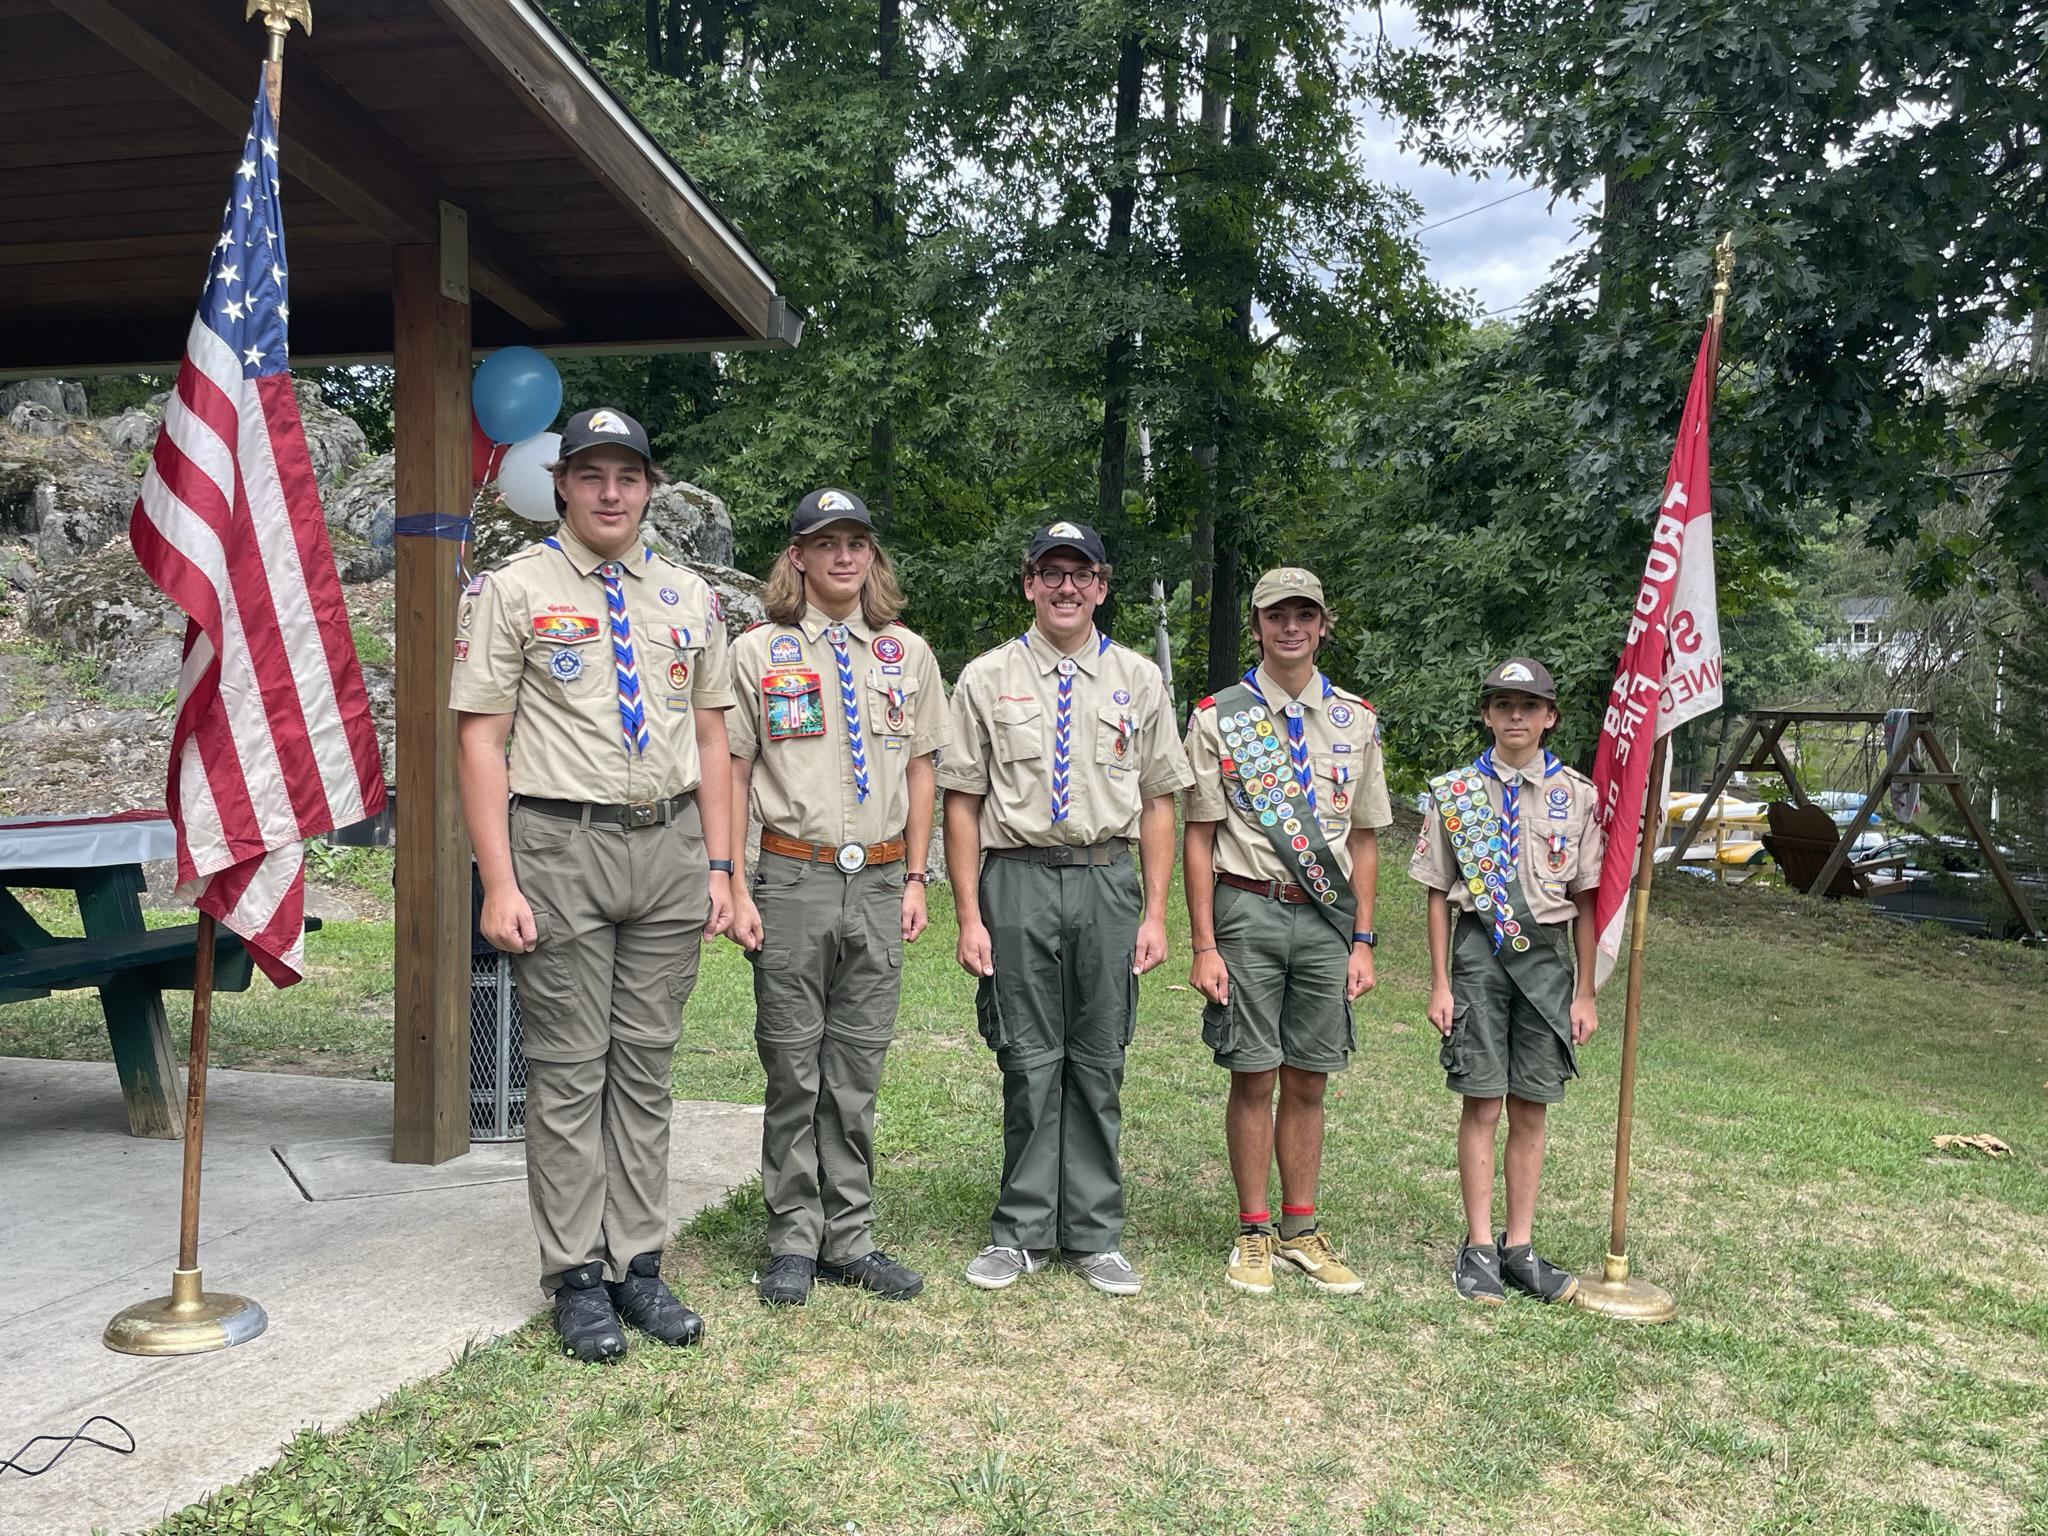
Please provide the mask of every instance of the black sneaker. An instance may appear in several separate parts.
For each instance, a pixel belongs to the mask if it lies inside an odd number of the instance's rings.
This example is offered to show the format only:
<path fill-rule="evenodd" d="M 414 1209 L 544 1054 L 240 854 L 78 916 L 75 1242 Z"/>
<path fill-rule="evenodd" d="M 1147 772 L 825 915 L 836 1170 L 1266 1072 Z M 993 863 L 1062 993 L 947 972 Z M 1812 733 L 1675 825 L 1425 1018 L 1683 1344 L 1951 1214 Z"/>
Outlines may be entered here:
<path fill-rule="evenodd" d="M 757 1289 L 761 1302 L 770 1305 L 793 1306 L 805 1305 L 810 1293 L 817 1268 L 815 1261 L 803 1255 L 781 1254 L 772 1257 L 757 1279 Z"/>
<path fill-rule="evenodd" d="M 702 1318 L 681 1302 L 659 1278 L 659 1252 L 648 1252 L 632 1259 L 625 1279 L 608 1287 L 614 1305 L 621 1319 L 663 1343 L 680 1347 L 700 1343 L 704 1329 Z"/>
<path fill-rule="evenodd" d="M 622 1357 L 628 1349 L 623 1331 L 602 1277 L 602 1265 L 593 1262 L 562 1272 L 553 1300 L 553 1320 L 565 1354 L 589 1364 Z"/>
<path fill-rule="evenodd" d="M 1507 1286 L 1547 1304 L 1569 1302 L 1576 1294 L 1578 1287 L 1577 1277 L 1536 1255 L 1531 1244 L 1508 1246 L 1504 1231 L 1497 1238 L 1501 1274 Z"/>
<path fill-rule="evenodd" d="M 1474 1245 L 1468 1241 L 1461 1243 L 1454 1271 L 1454 1282 L 1460 1296 L 1467 1300 L 1490 1305 L 1504 1304 L 1506 1298 L 1501 1275 L 1501 1262 L 1498 1247 L 1491 1245 Z"/>
<path fill-rule="evenodd" d="M 893 1260 L 883 1251 L 876 1249 L 848 1263 L 823 1262 L 816 1267 L 820 1281 L 858 1287 L 870 1291 L 882 1299 L 896 1301 L 911 1299 L 921 1292 L 925 1281 L 920 1274 Z"/>

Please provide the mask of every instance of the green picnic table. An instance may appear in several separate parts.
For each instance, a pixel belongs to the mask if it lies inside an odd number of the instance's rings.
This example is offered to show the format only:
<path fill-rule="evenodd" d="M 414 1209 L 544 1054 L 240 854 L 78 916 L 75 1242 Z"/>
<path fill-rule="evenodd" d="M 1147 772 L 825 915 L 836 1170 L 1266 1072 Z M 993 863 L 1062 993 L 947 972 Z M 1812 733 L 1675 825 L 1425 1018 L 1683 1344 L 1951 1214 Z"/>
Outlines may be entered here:
<path fill-rule="evenodd" d="M 144 864 L 175 857 L 175 829 L 162 811 L 130 811 L 98 816 L 0 818 L 0 1004 L 47 997 L 53 990 L 98 989 L 133 1135 L 175 1139 L 183 1133 L 183 1106 L 178 1065 L 161 993 L 193 987 L 197 923 L 149 929 L 143 920 Z M 53 936 L 24 906 L 14 892 L 41 889 L 76 893 L 84 937 Z M 251 982 L 253 961 L 239 940 L 223 926 L 217 930 L 214 982 L 216 991 L 245 991 Z"/>

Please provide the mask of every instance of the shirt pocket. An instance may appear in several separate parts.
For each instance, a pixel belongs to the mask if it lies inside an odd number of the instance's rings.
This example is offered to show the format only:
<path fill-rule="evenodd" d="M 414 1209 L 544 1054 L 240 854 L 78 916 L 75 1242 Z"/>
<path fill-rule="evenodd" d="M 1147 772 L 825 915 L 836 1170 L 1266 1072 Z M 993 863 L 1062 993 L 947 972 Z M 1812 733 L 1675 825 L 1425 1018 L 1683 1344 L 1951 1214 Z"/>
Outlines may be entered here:
<path fill-rule="evenodd" d="M 558 699 L 585 702 L 615 689 L 615 678 L 607 636 L 601 631 L 578 635 L 565 627 L 559 634 L 528 633 L 524 646 L 526 667 L 546 692 Z"/>
<path fill-rule="evenodd" d="M 673 626 L 663 626 L 653 631 L 653 640 L 641 665 L 642 676 L 648 680 L 650 696 L 661 700 L 668 711 L 683 712 L 689 709 L 702 658 L 703 644 L 700 632 Z"/>
<path fill-rule="evenodd" d="M 1348 754 L 1323 753 L 1313 758 L 1314 783 L 1317 797 L 1317 818 L 1327 839 L 1337 842 L 1347 836 L 1358 790 L 1357 774 Z"/>
<path fill-rule="evenodd" d="M 891 748 L 900 750 L 904 740 L 915 732 L 920 702 L 917 680 L 901 676 L 887 676 L 875 671 L 869 671 L 866 723 L 874 736 Z"/>
<path fill-rule="evenodd" d="M 1007 762 L 1034 759 L 1044 756 L 1043 706 L 1035 699 L 997 699 L 993 714 L 994 740 L 996 761 Z"/>
<path fill-rule="evenodd" d="M 1140 760 L 1137 726 L 1129 707 L 1111 704 L 1100 707 L 1097 715 L 1095 761 L 1113 778 L 1119 778 L 1137 766 Z"/>

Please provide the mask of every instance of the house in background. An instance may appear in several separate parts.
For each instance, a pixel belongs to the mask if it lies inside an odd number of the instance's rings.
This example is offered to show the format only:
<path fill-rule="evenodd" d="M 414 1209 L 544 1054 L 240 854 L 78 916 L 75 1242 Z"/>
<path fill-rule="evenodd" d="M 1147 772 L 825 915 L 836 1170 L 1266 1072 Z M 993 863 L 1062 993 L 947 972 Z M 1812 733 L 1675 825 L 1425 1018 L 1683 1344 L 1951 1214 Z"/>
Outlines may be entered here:
<path fill-rule="evenodd" d="M 1839 624 L 1820 648 L 1820 653 L 1833 659 L 1871 662 L 1889 670 L 1912 652 L 1919 638 L 1917 632 L 1894 629 L 1894 619 L 1899 606 L 1889 597 L 1849 597 L 1838 600 Z"/>

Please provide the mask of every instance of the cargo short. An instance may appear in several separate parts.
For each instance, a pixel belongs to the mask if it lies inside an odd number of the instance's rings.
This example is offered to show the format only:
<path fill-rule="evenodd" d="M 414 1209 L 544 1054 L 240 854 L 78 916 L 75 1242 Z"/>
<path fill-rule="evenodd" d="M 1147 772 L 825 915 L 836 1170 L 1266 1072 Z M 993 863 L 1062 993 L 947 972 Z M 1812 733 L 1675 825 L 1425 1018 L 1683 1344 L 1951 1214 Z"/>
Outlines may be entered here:
<path fill-rule="evenodd" d="M 1217 946 L 1229 977 L 1228 1005 L 1205 1004 L 1202 1034 L 1218 1065 L 1234 1072 L 1264 1072 L 1285 1065 L 1305 1072 L 1328 1073 L 1345 1071 L 1356 1040 L 1351 1009 L 1345 995 L 1350 946 L 1318 910 L 1306 904 L 1283 903 L 1233 886 L 1218 884 L 1215 890 L 1215 930 Z"/>
<path fill-rule="evenodd" d="M 1440 1057 L 1449 1091 L 1472 1098 L 1498 1098 L 1508 1093 L 1527 1102 L 1549 1104 L 1563 1100 L 1565 1081 L 1577 1075 L 1575 1053 L 1568 1034 L 1574 976 L 1569 923 L 1524 925 L 1534 942 L 1521 966 L 1520 983 L 1493 952 L 1489 923 L 1474 914 L 1460 913 L 1453 924 L 1450 978 L 1454 1007 L 1452 1030 L 1442 1043 Z"/>

